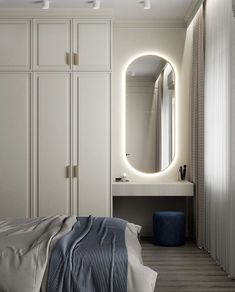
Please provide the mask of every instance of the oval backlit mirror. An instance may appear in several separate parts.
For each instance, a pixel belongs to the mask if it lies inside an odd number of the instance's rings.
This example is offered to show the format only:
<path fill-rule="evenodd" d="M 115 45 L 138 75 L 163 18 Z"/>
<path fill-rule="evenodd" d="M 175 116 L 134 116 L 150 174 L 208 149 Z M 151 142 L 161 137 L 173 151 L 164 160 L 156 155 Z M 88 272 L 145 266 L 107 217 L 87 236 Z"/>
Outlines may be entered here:
<path fill-rule="evenodd" d="M 163 170 L 169 166 L 173 159 L 174 154 L 175 102 L 175 74 L 171 65 L 164 59 L 155 55 L 145 55 L 134 60 L 128 67 L 126 73 L 126 155 L 129 162 L 134 168 L 142 172 L 149 173 L 155 173 Z"/>

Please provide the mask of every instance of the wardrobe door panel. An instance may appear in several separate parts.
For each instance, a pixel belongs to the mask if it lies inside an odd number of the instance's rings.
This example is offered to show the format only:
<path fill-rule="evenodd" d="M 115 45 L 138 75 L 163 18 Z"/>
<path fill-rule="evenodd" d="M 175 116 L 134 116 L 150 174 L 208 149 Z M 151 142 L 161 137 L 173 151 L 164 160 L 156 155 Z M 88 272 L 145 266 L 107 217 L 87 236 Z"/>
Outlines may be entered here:
<path fill-rule="evenodd" d="M 78 118 L 77 122 L 78 128 L 78 149 L 75 149 L 78 153 L 77 161 L 73 161 L 74 164 L 78 164 L 79 168 L 78 189 L 78 212 L 79 216 L 85 216 L 89 215 L 100 216 L 110 216 L 110 78 L 109 74 L 101 73 L 90 73 L 88 74 L 75 74 L 75 96 L 77 99 Z"/>
<path fill-rule="evenodd" d="M 110 21 L 106 20 L 90 20 L 74 20 L 73 24 L 73 28 L 74 40 L 73 50 L 75 54 L 73 60 L 74 70 L 87 71 L 106 71 L 110 70 Z"/>
<path fill-rule="evenodd" d="M 39 20 L 34 20 L 34 69 L 37 70 L 51 70 L 49 71 L 68 70 L 70 67 L 70 61 L 71 63 L 70 54 L 70 21 L 65 19 L 41 19 Z"/>
<path fill-rule="evenodd" d="M 37 215 L 41 216 L 59 214 L 70 214 L 71 210 L 70 185 L 70 178 L 66 178 L 66 166 L 70 165 L 70 90 L 70 73 L 39 73 L 35 75 L 35 118 L 37 125 L 37 132 L 35 153 L 37 153 L 37 161 L 36 165 L 37 179 Z"/>
<path fill-rule="evenodd" d="M 30 215 L 30 95 L 30 74 L 26 73 L 0 73 L 0 86 L 1 90 L 0 99 L 0 155 L 0 217 L 29 217 Z"/>
<path fill-rule="evenodd" d="M 30 57 L 31 59 L 30 50 L 30 20 L 18 19 L 19 20 L 7 19 L 1 19 L 0 22 L 0 71 L 15 71 L 30 70 Z"/>

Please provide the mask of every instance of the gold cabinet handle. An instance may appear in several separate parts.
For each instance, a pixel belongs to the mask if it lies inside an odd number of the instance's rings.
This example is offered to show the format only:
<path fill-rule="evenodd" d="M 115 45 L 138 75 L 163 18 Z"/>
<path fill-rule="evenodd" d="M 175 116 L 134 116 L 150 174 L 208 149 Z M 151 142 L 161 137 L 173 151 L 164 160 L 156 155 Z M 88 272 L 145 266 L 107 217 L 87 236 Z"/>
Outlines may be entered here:
<path fill-rule="evenodd" d="M 66 166 L 65 171 L 65 177 L 67 178 L 71 178 L 72 172 L 70 164 L 69 166 Z"/>
<path fill-rule="evenodd" d="M 78 66 L 79 64 L 79 57 L 78 53 L 73 53 L 73 59 L 74 65 Z"/>
<path fill-rule="evenodd" d="M 77 178 L 78 176 L 78 166 L 76 165 L 74 166 L 73 167 L 73 178 Z"/>
<path fill-rule="evenodd" d="M 66 64 L 70 66 L 71 64 L 71 54 L 70 53 L 66 53 Z"/>

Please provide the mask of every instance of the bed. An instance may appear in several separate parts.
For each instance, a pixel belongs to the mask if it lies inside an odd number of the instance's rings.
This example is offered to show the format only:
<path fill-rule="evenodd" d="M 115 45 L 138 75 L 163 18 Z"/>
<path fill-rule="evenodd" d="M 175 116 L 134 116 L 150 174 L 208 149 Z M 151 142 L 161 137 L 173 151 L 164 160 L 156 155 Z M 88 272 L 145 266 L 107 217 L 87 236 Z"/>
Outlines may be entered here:
<path fill-rule="evenodd" d="M 0 291 L 5 292 L 99 292 L 154 292 L 157 273 L 149 268 L 143 265 L 141 254 L 141 247 L 137 238 L 141 227 L 117 218 L 87 217 L 64 216 L 60 215 L 47 217 L 28 219 L 8 219 L 0 220 Z"/>

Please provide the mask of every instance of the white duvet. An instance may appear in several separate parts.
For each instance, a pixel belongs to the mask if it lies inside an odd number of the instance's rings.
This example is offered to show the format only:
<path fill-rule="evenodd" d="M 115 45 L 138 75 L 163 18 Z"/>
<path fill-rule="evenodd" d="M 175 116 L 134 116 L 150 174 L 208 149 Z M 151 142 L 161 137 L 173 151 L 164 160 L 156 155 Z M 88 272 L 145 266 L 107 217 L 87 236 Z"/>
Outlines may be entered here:
<path fill-rule="evenodd" d="M 129 223 L 127 225 L 125 237 L 128 256 L 128 277 L 127 281 L 128 287 L 128 292 L 153 292 L 155 287 L 156 277 L 157 279 L 157 273 L 148 267 L 144 266 L 143 263 L 141 253 L 141 246 L 137 238 L 138 234 L 141 228 L 142 227 Z"/>
<path fill-rule="evenodd" d="M 50 256 L 51 251 L 55 243 L 65 234 L 71 230 L 76 220 L 76 216 L 61 216 L 57 216 L 29 219 L 12 219 L 0 220 L 0 292 L 45 292 L 45 287 L 48 261 Z M 128 257 L 128 292 L 153 292 L 155 285 L 157 273 L 149 268 L 144 266 L 142 262 L 141 251 L 141 247 L 137 239 L 137 235 L 139 227 L 128 222 L 125 235 Z"/>

